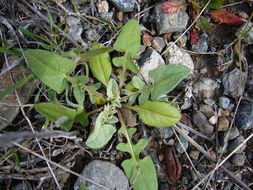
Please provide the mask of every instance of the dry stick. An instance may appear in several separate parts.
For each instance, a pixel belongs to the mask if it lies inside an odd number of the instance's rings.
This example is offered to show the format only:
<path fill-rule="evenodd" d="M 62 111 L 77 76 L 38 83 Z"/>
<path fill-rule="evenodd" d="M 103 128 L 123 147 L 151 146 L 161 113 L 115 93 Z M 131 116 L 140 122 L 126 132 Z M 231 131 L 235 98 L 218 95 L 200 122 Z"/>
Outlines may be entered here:
<path fill-rule="evenodd" d="M 25 0 L 20 0 L 26 5 L 35 13 L 48 23 L 50 24 L 50 23 L 49 19 L 37 10 L 32 6 Z M 54 28 L 60 31 L 60 33 L 61 33 L 66 36 L 68 40 L 76 46 L 80 45 L 67 34 L 63 31 L 56 25 L 53 23 L 51 23 Z"/>
<path fill-rule="evenodd" d="M 187 135 L 180 129 L 175 125 L 176 126 L 172 126 L 172 128 L 185 138 L 187 140 L 195 147 L 201 152 L 202 152 L 205 157 L 211 161 L 216 162 L 218 161 L 209 153 L 204 149 L 195 141 Z M 220 166 L 221 169 L 232 179 L 239 185 L 245 189 L 248 190 L 250 190 L 250 188 L 243 182 L 230 171 L 223 166 Z"/>
<path fill-rule="evenodd" d="M 210 172 L 196 185 L 195 186 L 193 189 L 193 190 L 195 189 L 202 183 L 210 176 L 220 167 L 235 153 L 249 140 L 253 137 L 253 133 L 247 137 L 239 146 L 235 149 L 222 161 Z M 247 189 L 250 189 L 248 186 Z M 244 188 L 246 188 L 245 186 Z"/>
<path fill-rule="evenodd" d="M 180 40 L 182 36 L 186 34 L 189 30 L 197 21 L 202 14 L 209 4 L 210 4 L 211 0 L 209 0 L 205 6 L 197 16 L 193 22 L 180 36 L 167 48 L 166 49 L 161 55 L 163 55 L 174 45 Z"/>
<path fill-rule="evenodd" d="M 82 179 L 100 187 L 103 189 L 108 190 L 113 190 L 100 184 L 88 178 L 84 177 L 84 176 L 77 173 L 69 169 L 64 167 L 57 163 L 44 157 L 37 153 L 25 147 L 24 146 L 14 142 L 12 143 L 14 144 L 20 148 L 23 149 L 28 152 L 44 160 L 57 167 L 62 169 L 63 170 L 72 174 Z"/>

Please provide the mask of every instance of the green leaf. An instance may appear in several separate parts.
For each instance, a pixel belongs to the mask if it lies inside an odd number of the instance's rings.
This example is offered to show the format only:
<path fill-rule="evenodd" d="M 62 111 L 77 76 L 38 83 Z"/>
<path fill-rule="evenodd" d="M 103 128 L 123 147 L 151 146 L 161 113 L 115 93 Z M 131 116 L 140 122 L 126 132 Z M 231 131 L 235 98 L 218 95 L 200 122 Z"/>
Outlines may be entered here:
<path fill-rule="evenodd" d="M 69 108 L 62 105 L 59 105 L 51 103 L 38 103 L 40 104 L 36 104 L 34 107 L 38 112 L 49 120 L 54 122 L 63 117 L 67 117 L 68 119 L 60 125 L 66 130 L 70 130 L 71 129 L 75 119 L 76 115 L 76 110 L 72 109 Z"/>
<path fill-rule="evenodd" d="M 210 8 L 214 9 L 219 8 L 223 5 L 224 1 L 225 0 L 211 0 L 210 4 L 206 7 L 209 8 Z M 207 4 L 209 0 L 201 0 L 204 1 L 205 5 Z"/>
<path fill-rule="evenodd" d="M 138 69 L 137 65 L 135 65 L 132 61 L 129 56 L 125 57 L 127 56 L 123 56 L 121 57 L 116 57 L 112 59 L 114 60 L 112 60 L 114 65 L 118 67 L 123 67 L 125 62 L 126 64 L 126 69 L 127 69 L 135 73 L 139 72 L 138 71 Z"/>
<path fill-rule="evenodd" d="M 95 49 L 92 49 L 81 54 L 80 55 L 81 60 L 88 60 L 92 58 L 103 54 L 108 53 L 114 50 L 112 47 L 103 47 L 99 46 Z"/>
<path fill-rule="evenodd" d="M 94 104 L 96 104 L 96 96 L 89 91 L 88 92 L 89 98 L 91 103 Z M 96 83 L 90 86 L 89 87 L 94 90 L 98 90 L 101 86 L 101 83 L 99 82 L 97 83 Z"/>
<path fill-rule="evenodd" d="M 0 92 L 0 100 L 8 94 L 9 94 L 13 91 L 22 86 L 28 82 L 33 78 L 33 75 L 31 74 L 29 75 L 23 79 L 14 84 L 6 89 L 2 92 Z"/>
<path fill-rule="evenodd" d="M 86 142 L 86 145 L 91 148 L 93 149 L 97 149 L 101 148 L 107 144 L 112 137 L 113 135 L 116 131 L 116 129 L 111 122 L 117 122 L 113 116 L 114 113 L 116 113 L 115 109 L 111 106 L 105 106 L 104 110 L 100 113 L 95 122 L 95 125 L 93 130 L 89 136 Z"/>
<path fill-rule="evenodd" d="M 196 26 L 202 31 L 211 31 L 212 30 L 212 26 L 209 21 L 208 18 L 201 16 L 197 21 Z"/>
<path fill-rule="evenodd" d="M 124 25 L 122 30 L 119 35 L 115 43 L 114 44 L 114 49 L 120 52 L 124 52 L 132 56 L 136 56 L 139 52 L 140 48 L 140 27 L 138 21 L 131 19 Z"/>
<path fill-rule="evenodd" d="M 152 83 L 151 95 L 151 99 L 154 100 L 159 100 L 160 97 L 165 94 L 168 93 L 175 88 L 178 83 L 184 78 L 189 75 L 190 71 L 190 68 L 184 65 L 178 64 L 171 64 L 163 66 L 157 68 L 150 71 L 149 72 L 149 78 Z"/>
<path fill-rule="evenodd" d="M 165 127 L 173 125 L 180 121 L 181 115 L 178 109 L 163 102 L 151 102 L 149 101 L 144 104 L 140 106 L 126 106 L 133 110 L 137 112 L 140 118 L 145 124 L 156 127 Z"/>
<path fill-rule="evenodd" d="M 153 163 L 150 157 L 148 156 L 147 156 L 142 159 L 139 158 L 139 155 L 142 150 L 147 146 L 148 142 L 148 140 L 144 139 L 139 140 L 137 144 L 134 145 L 131 140 L 133 135 L 134 134 L 136 130 L 135 128 L 131 128 L 127 130 L 125 129 L 127 128 L 122 126 L 120 130 L 119 129 L 119 133 L 123 133 L 127 138 L 127 143 L 121 143 L 117 145 L 116 149 L 117 149 L 121 151 L 128 152 L 131 156 L 131 158 L 126 160 L 122 162 L 121 166 L 122 166 L 129 180 L 131 185 L 133 185 L 133 189 L 136 190 L 157 190 L 158 188 L 158 184 L 156 175 L 156 171 Z"/>
<path fill-rule="evenodd" d="M 95 78 L 101 82 L 106 86 L 107 86 L 112 70 L 111 61 L 110 57 L 108 53 L 104 53 L 97 56 L 93 57 L 88 60 L 91 71 Z M 101 46 L 97 44 L 92 47 L 93 51 L 94 50 L 101 47 Z"/>
<path fill-rule="evenodd" d="M 76 116 L 75 121 L 76 122 L 80 123 L 82 126 L 87 127 L 89 124 L 88 118 L 86 117 L 84 109 L 80 108 L 77 108 L 76 112 Z"/>
<path fill-rule="evenodd" d="M 54 52 L 52 52 L 44 50 L 34 50 L 30 49 L 25 51 L 25 56 L 27 61 L 30 66 L 33 73 L 48 86 L 54 90 L 59 94 L 63 92 L 67 86 L 66 81 L 66 79 L 70 73 L 74 71 L 76 64 L 75 62 L 61 56 Z"/>
<path fill-rule="evenodd" d="M 23 54 L 19 51 L 21 50 L 14 50 L 16 49 L 12 50 L 14 49 L 9 49 L 5 47 L 0 47 L 0 52 L 12 55 L 20 56 Z"/>
<path fill-rule="evenodd" d="M 111 78 L 108 84 L 107 89 L 107 98 L 108 96 L 107 100 L 112 102 L 112 105 L 119 107 L 121 107 L 120 101 L 119 90 L 117 83 L 115 80 L 116 79 Z"/>

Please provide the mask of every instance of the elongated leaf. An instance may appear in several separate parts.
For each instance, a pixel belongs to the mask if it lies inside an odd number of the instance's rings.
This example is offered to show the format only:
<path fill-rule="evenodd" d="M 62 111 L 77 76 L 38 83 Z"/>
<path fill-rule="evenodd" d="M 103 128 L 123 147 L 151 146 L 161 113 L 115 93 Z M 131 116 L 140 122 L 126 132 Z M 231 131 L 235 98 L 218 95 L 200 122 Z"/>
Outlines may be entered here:
<path fill-rule="evenodd" d="M 138 69 L 137 65 L 135 65 L 132 61 L 129 56 L 125 57 L 127 56 L 123 56 L 121 57 L 117 57 L 113 58 L 113 64 L 118 67 L 123 67 L 126 62 L 126 69 L 131 71 L 135 73 L 139 72 L 138 71 Z"/>
<path fill-rule="evenodd" d="M 122 143 L 118 144 L 116 148 L 121 151 L 128 152 L 131 156 L 131 158 L 126 160 L 122 162 L 121 166 L 122 166 L 134 190 L 157 190 L 158 186 L 155 168 L 153 163 L 150 157 L 148 156 L 147 156 L 142 159 L 139 158 L 139 155 L 142 150 L 147 146 L 148 142 L 148 140 L 144 139 L 139 140 L 138 144 L 133 144 L 131 140 L 133 135 L 134 134 L 136 130 L 135 128 L 131 128 L 128 130 L 122 126 L 118 133 L 123 133 L 127 138 L 128 139 L 127 143 Z"/>
<path fill-rule="evenodd" d="M 111 101 L 112 105 L 117 107 L 121 107 L 120 103 L 120 99 L 118 86 L 116 81 L 114 80 L 116 79 L 111 78 L 108 84 L 107 89 L 107 96 L 108 101 Z"/>
<path fill-rule="evenodd" d="M 25 51 L 26 60 L 30 66 L 33 73 L 48 86 L 54 90 L 58 93 L 62 93 L 67 86 L 66 81 L 66 79 L 70 73 L 74 71 L 76 64 L 75 62 L 61 56 L 54 52 L 50 52 L 45 50 L 34 50 L 30 49 Z"/>
<path fill-rule="evenodd" d="M 93 57 L 88 60 L 89 62 L 89 66 L 92 72 L 92 73 L 96 79 L 97 79 L 101 82 L 106 86 L 107 86 L 112 70 L 111 61 L 110 57 L 108 53 L 104 53 L 97 56 Z M 93 46 L 93 50 L 94 50 L 102 47 L 98 44 Z"/>
<path fill-rule="evenodd" d="M 129 106 L 129 108 L 137 112 L 140 118 L 145 124 L 156 127 L 164 127 L 173 125 L 180 121 L 181 115 L 178 109 L 163 102 L 151 102 L 149 101 L 144 104 L 140 106 Z"/>
<path fill-rule="evenodd" d="M 20 56 L 23 54 L 18 50 L 15 50 L 9 49 L 5 47 L 0 47 L 0 52 L 13 55 Z"/>
<path fill-rule="evenodd" d="M 125 24 L 116 41 L 114 44 L 114 49 L 120 52 L 124 52 L 132 56 L 136 56 L 139 52 L 140 48 L 140 27 L 138 21 L 131 19 Z"/>
<path fill-rule="evenodd" d="M 31 80 L 33 76 L 31 73 L 30 75 L 29 75 L 25 78 L 19 81 L 13 85 L 9 87 L 2 92 L 0 92 L 0 100 L 8 94 L 9 94 L 13 91 L 22 86 Z"/>
<path fill-rule="evenodd" d="M 71 129 L 75 119 L 76 115 L 76 110 L 72 109 L 69 108 L 62 105 L 58 105 L 51 103 L 38 103 L 40 104 L 36 104 L 34 107 L 38 112 L 49 120 L 54 122 L 63 117 L 67 117 L 68 119 L 60 125 L 66 130 L 70 130 Z"/>
<path fill-rule="evenodd" d="M 189 75 L 190 71 L 190 68 L 184 65 L 178 64 L 171 64 L 163 66 L 162 66 L 152 70 L 149 73 L 149 78 L 152 83 L 151 99 L 154 100 L 159 100 L 160 97 L 165 94 L 168 93 L 175 88 L 178 83 L 184 78 Z"/>
<path fill-rule="evenodd" d="M 112 122 L 117 122 L 117 121 L 113 115 L 115 112 L 115 110 L 110 106 L 106 106 L 104 110 L 100 113 L 95 122 L 95 125 L 93 130 L 89 136 L 86 142 L 86 145 L 89 147 L 93 149 L 97 149 L 101 148 L 107 144 L 112 137 L 115 132 L 116 132 L 116 128 L 113 126 Z"/>
<path fill-rule="evenodd" d="M 92 49 L 90 50 L 85 52 L 80 55 L 81 60 L 88 60 L 92 58 L 103 54 L 108 53 L 114 50 L 113 49 L 112 47 L 98 47 L 100 48 Z"/>

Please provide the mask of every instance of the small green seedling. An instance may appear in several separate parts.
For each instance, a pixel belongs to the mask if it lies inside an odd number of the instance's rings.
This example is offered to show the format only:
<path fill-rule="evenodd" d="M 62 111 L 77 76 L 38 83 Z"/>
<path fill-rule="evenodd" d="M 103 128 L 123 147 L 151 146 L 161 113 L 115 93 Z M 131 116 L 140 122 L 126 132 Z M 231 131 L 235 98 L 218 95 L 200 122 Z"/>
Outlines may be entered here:
<path fill-rule="evenodd" d="M 57 95 L 65 93 L 65 103 L 57 101 L 46 103 L 39 103 L 35 105 L 35 109 L 49 120 L 54 122 L 63 117 L 68 117 L 61 125 L 65 130 L 71 130 L 73 123 L 78 122 L 84 126 L 88 126 L 88 117 L 93 114 L 99 112 L 91 132 L 86 142 L 87 146 L 93 149 L 99 149 L 105 146 L 113 137 L 117 131 L 125 137 L 126 142 L 118 144 L 116 148 L 121 151 L 129 153 L 129 158 L 122 162 L 122 166 L 134 190 L 154 190 L 158 189 L 158 185 L 155 168 L 151 159 L 148 155 L 140 159 L 140 153 L 148 145 L 148 140 L 144 139 L 140 139 L 135 145 L 132 140 L 133 136 L 137 129 L 133 127 L 128 126 L 122 113 L 122 109 L 128 109 L 136 112 L 140 119 L 147 125 L 155 127 L 163 127 L 172 126 L 180 120 L 181 115 L 178 109 L 167 102 L 160 101 L 160 98 L 171 91 L 176 85 L 190 73 L 190 69 L 186 66 L 173 64 L 159 67 L 150 71 L 149 76 L 150 84 L 146 84 L 143 79 L 135 75 L 138 71 L 138 67 L 134 61 L 139 58 L 138 54 L 140 50 L 140 28 L 137 20 L 129 20 L 123 28 L 117 39 L 112 47 L 104 47 L 98 44 L 93 45 L 90 51 L 74 54 L 79 59 L 79 62 L 86 62 L 86 75 L 73 75 L 78 63 L 78 61 L 74 61 L 58 54 L 57 53 L 39 49 L 35 50 L 31 49 L 25 51 L 26 59 L 34 75 L 50 88 L 54 95 L 51 95 L 56 99 Z M 88 100 L 92 104 L 102 105 L 91 112 L 86 113 L 84 105 L 87 105 Z M 117 51 L 119 56 L 111 59 L 109 52 L 114 50 Z M 119 75 L 112 77 L 113 65 L 116 67 Z M 88 68 L 91 72 L 93 76 L 89 76 Z M 100 83 L 94 83 L 95 78 Z M 133 77 L 128 77 L 131 73 Z"/>

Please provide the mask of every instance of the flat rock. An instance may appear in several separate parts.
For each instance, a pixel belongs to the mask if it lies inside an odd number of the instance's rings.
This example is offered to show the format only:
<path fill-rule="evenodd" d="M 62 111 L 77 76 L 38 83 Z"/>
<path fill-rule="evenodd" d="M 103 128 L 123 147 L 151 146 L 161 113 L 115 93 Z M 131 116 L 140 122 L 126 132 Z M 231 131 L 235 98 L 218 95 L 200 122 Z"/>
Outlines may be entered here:
<path fill-rule="evenodd" d="M 95 160 L 91 162 L 90 162 L 84 169 L 81 174 L 82 175 L 100 184 L 105 186 L 110 189 L 119 190 L 127 190 L 129 189 L 129 185 L 128 180 L 123 171 L 113 164 L 109 162 L 99 160 Z M 74 186 L 74 190 L 79 190 L 80 181 L 81 182 L 85 183 L 87 187 L 87 189 L 92 190 L 101 190 L 101 187 L 99 187 L 93 184 L 82 179 L 78 178 Z"/>
<path fill-rule="evenodd" d="M 223 85 L 225 90 L 224 89 L 224 94 L 226 95 L 230 95 L 230 94 L 235 97 L 237 97 L 241 95 L 243 93 L 245 84 L 246 82 L 246 75 L 245 73 L 240 71 L 240 70 L 236 68 L 230 72 L 225 74 L 222 80 Z"/>
<path fill-rule="evenodd" d="M 195 44 L 197 45 L 192 45 L 192 50 L 198 53 L 206 53 L 208 49 L 208 45 L 207 41 L 208 35 L 205 33 L 200 36 L 200 40 L 199 43 Z"/>
<path fill-rule="evenodd" d="M 193 115 L 193 120 L 194 124 L 198 127 L 199 131 L 203 134 L 211 136 L 213 132 L 214 131 L 214 127 L 208 123 L 208 121 L 205 115 L 202 113 L 198 111 Z"/>
<path fill-rule="evenodd" d="M 235 121 L 236 127 L 241 130 L 245 130 L 249 129 L 253 127 L 253 102 L 252 102 L 245 104 L 241 104 L 238 109 L 236 114 Z"/>
<path fill-rule="evenodd" d="M 233 155 L 232 159 L 232 163 L 236 166 L 243 166 L 245 162 L 246 158 L 245 154 L 241 153 L 237 153 Z"/>
<path fill-rule="evenodd" d="M 136 3 L 137 3 L 136 0 L 110 0 L 118 9 L 124 12 L 129 12 L 133 11 Z"/>
<path fill-rule="evenodd" d="M 220 117 L 218 118 L 217 129 L 219 131 L 227 131 L 229 127 L 229 122 L 226 117 Z"/>
<path fill-rule="evenodd" d="M 208 119 L 215 115 L 215 113 L 213 109 L 210 105 L 204 104 L 200 104 L 199 109 L 199 111 L 203 113 Z"/>
<path fill-rule="evenodd" d="M 156 25 L 158 33 L 161 34 L 177 32 L 182 32 L 186 29 L 189 18 L 189 17 L 186 12 L 181 12 L 169 14 L 163 13 L 161 10 L 161 5 L 157 5 L 155 8 L 155 11 Z"/>
<path fill-rule="evenodd" d="M 223 109 L 228 109 L 230 103 L 230 99 L 226 97 L 222 96 L 224 97 L 219 97 L 219 107 Z"/>
<path fill-rule="evenodd" d="M 232 127 L 229 134 L 228 140 L 232 140 L 239 136 L 240 134 L 240 133 L 238 129 L 239 128 L 233 127 Z M 224 135 L 224 138 L 226 136 L 229 131 L 226 131 Z"/>
<path fill-rule="evenodd" d="M 165 43 L 164 38 L 160 37 L 154 37 L 152 42 L 152 46 L 157 52 L 161 53 L 166 44 Z"/>
<path fill-rule="evenodd" d="M 166 57 L 166 64 L 180 64 L 188 66 L 191 70 L 192 73 L 194 69 L 194 64 L 192 59 L 190 55 L 181 48 L 176 45 L 177 44 L 172 45 L 173 43 L 174 42 L 170 42 L 168 45 L 168 46 L 172 46 L 168 49 L 168 55 Z"/>
<path fill-rule="evenodd" d="M 0 129 L 4 129 L 6 127 L 15 119 L 19 112 L 19 107 L 17 106 L 7 106 L 1 105 L 0 108 Z M 34 86 L 32 82 L 29 82 L 17 89 L 17 92 L 19 96 L 22 105 L 26 103 L 29 99 L 34 90 Z M 19 66 L 14 67 L 11 71 L 14 82 L 15 83 L 21 80 L 31 72 L 23 66 L 19 64 Z M 12 85 L 11 79 L 8 72 L 0 76 L 0 92 L 3 92 L 4 90 Z M 0 103 L 12 105 L 18 105 L 18 101 L 14 92 L 12 92 L 4 97 L 4 98 L 0 100 Z M 10 65 L 16 60 L 13 56 L 9 60 Z"/>
<path fill-rule="evenodd" d="M 92 28 L 88 29 L 85 33 L 86 37 L 89 41 L 97 41 L 100 37 L 96 29 L 93 29 Z"/>
<path fill-rule="evenodd" d="M 160 66 L 164 66 L 165 64 L 164 60 L 163 59 L 160 54 L 156 52 L 153 48 L 149 47 L 148 47 L 142 55 L 140 60 L 139 63 L 140 69 L 140 73 L 143 77 L 146 82 L 149 83 L 149 80 L 148 75 L 149 71 L 154 69 Z"/>

